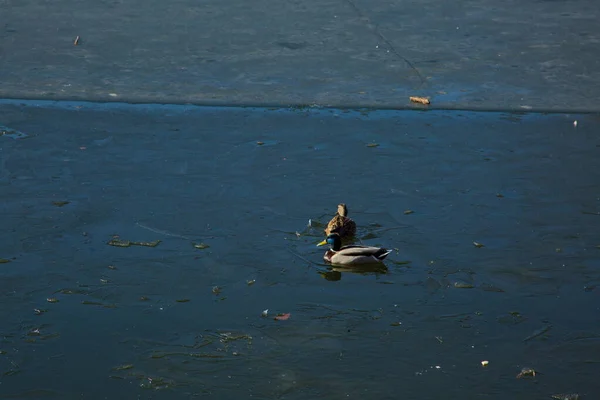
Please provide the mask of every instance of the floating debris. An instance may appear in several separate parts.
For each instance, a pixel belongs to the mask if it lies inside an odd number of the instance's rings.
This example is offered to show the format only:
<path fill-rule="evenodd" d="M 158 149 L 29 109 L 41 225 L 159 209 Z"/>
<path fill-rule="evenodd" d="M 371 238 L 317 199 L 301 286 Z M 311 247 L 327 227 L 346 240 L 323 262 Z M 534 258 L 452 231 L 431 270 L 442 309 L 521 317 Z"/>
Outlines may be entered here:
<path fill-rule="evenodd" d="M 41 315 L 47 312 L 49 310 L 43 309 L 37 309 L 37 308 L 33 310 L 35 315 Z"/>
<path fill-rule="evenodd" d="M 481 361 L 482 368 L 483 367 L 485 367 L 489 365 L 489 361 L 485 360 L 483 361 Z"/>
<path fill-rule="evenodd" d="M 526 367 L 525 367 L 521 369 L 521 371 L 516 376 L 517 379 L 520 379 L 526 377 L 535 377 L 537 372 L 532 368 Z"/>
<path fill-rule="evenodd" d="M 194 248 L 202 250 L 210 247 L 210 246 L 204 243 L 199 243 L 197 244 L 193 244 L 193 246 Z"/>
<path fill-rule="evenodd" d="M 402 324 L 402 322 L 394 322 L 390 323 L 390 326 L 401 326 Z"/>
<path fill-rule="evenodd" d="M 60 301 L 56 298 L 47 298 L 47 300 L 46 298 L 47 302 L 52 303 L 57 303 Z"/>
<path fill-rule="evenodd" d="M 404 213 L 405 215 L 409 215 L 413 213 L 414 213 L 414 211 L 409 209 L 410 210 L 405 210 Z"/>
<path fill-rule="evenodd" d="M 268 311 L 270 310 L 266 309 L 262 311 L 261 316 L 263 317 L 267 317 L 268 315 Z"/>
<path fill-rule="evenodd" d="M 474 288 L 474 285 L 470 283 L 461 281 L 457 281 L 455 282 L 454 283 L 454 287 L 457 288 L 467 289 Z"/>
<path fill-rule="evenodd" d="M 116 270 L 117 268 L 117 267 L 113 265 L 109 265 L 107 268 L 112 270 Z"/>
<path fill-rule="evenodd" d="M 0 258 L 0 264 L 8 263 L 12 261 L 8 259 Z"/>
<path fill-rule="evenodd" d="M 185 303 L 190 301 L 190 299 L 185 298 L 183 299 L 176 299 L 176 302 L 181 303 Z"/>
<path fill-rule="evenodd" d="M 115 308 L 118 307 L 114 304 L 104 304 L 100 302 L 91 301 L 85 300 L 84 300 L 80 303 L 84 305 L 89 305 L 100 306 L 106 308 Z"/>
<path fill-rule="evenodd" d="M 68 201 L 52 201 L 53 206 L 62 207 L 71 203 Z"/>
<path fill-rule="evenodd" d="M 409 98 L 411 102 L 418 103 L 426 105 L 428 105 L 430 104 L 430 100 L 428 98 L 415 96 L 414 96 L 409 97 Z"/>
<path fill-rule="evenodd" d="M 277 314 L 274 318 L 274 320 L 284 321 L 289 319 L 291 317 L 291 313 L 279 313 L 281 314 Z"/>
<path fill-rule="evenodd" d="M 485 247 L 485 245 L 481 243 L 474 241 L 473 244 L 475 247 L 480 248 Z"/>
<path fill-rule="evenodd" d="M 376 143 L 368 143 L 366 146 L 372 148 L 377 147 L 380 145 Z"/>
<path fill-rule="evenodd" d="M 138 299 L 141 301 L 148 301 L 149 299 L 149 298 L 145 296 L 142 296 Z"/>
<path fill-rule="evenodd" d="M 259 146 L 260 146 L 264 145 L 264 142 L 260 141 L 258 141 L 255 143 Z"/>
<path fill-rule="evenodd" d="M 216 295 L 220 294 L 222 290 L 222 288 L 218 286 L 214 286 L 212 289 L 212 293 Z"/>
<path fill-rule="evenodd" d="M 443 338 L 440 336 L 435 336 L 435 339 L 441 344 L 443 344 Z"/>
<path fill-rule="evenodd" d="M 497 192 L 496 197 L 501 198 L 505 197 L 504 196 L 503 194 L 499 193 L 498 194 Z"/>
<path fill-rule="evenodd" d="M 109 282 L 109 280 L 105 279 L 100 279 L 100 282 L 103 284 L 108 284 Z"/>
<path fill-rule="evenodd" d="M 253 279 L 252 280 L 248 280 L 247 283 L 248 286 L 254 285 L 253 284 L 257 281 Z"/>
<path fill-rule="evenodd" d="M 139 242 L 126 240 L 122 240 L 117 238 L 112 238 L 107 244 L 112 246 L 119 247 L 141 246 L 146 247 L 156 247 L 161 241 L 162 240 L 158 240 L 151 242 Z"/>

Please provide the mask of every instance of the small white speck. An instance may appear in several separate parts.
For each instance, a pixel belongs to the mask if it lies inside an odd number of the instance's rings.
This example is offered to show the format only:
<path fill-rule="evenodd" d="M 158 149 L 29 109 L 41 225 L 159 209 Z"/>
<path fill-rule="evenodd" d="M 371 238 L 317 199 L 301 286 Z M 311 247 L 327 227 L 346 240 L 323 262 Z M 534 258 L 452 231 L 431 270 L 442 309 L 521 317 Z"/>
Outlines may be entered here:
<path fill-rule="evenodd" d="M 376 44 L 376 48 L 379 48 L 378 44 L 377 46 Z"/>
<path fill-rule="evenodd" d="M 576 119 L 573 123 L 574 127 L 577 127 L 578 122 Z"/>
<path fill-rule="evenodd" d="M 441 369 L 441 367 L 436 365 L 435 368 L 437 369 Z"/>
<path fill-rule="evenodd" d="M 268 311 L 270 310 L 266 309 L 264 310 L 263 310 L 261 314 L 263 317 L 267 317 L 268 315 Z"/>
<path fill-rule="evenodd" d="M 109 96 L 112 97 L 117 97 L 117 94 L 115 93 L 109 93 Z"/>

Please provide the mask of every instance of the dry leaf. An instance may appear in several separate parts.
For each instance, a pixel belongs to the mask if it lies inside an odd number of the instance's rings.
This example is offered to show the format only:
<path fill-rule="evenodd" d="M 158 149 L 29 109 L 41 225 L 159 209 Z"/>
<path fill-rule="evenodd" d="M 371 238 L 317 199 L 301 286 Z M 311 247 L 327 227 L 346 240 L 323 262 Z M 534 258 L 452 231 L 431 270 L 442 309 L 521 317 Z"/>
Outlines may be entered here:
<path fill-rule="evenodd" d="M 475 241 L 474 240 L 473 244 L 475 247 L 479 248 L 486 247 L 483 244 Z"/>
<path fill-rule="evenodd" d="M 415 103 L 418 103 L 426 105 L 428 105 L 430 104 L 430 100 L 424 97 L 421 97 L 411 96 L 409 100 Z"/>

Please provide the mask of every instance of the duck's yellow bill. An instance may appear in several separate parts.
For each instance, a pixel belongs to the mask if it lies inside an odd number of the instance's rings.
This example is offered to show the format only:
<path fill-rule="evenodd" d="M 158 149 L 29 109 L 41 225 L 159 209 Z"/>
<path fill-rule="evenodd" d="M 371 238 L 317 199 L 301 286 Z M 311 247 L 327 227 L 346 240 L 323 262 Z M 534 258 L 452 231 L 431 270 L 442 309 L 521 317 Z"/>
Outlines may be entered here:
<path fill-rule="evenodd" d="M 317 244 L 317 246 L 322 246 L 327 244 L 327 240 L 326 239 Z"/>

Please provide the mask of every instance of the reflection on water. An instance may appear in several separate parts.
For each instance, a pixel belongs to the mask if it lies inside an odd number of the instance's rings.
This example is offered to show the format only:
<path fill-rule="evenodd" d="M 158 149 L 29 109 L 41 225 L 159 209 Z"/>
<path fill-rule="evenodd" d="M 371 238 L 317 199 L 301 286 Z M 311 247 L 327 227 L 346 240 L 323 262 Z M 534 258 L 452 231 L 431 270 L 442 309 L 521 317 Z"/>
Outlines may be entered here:
<path fill-rule="evenodd" d="M 576 129 L 570 116 L 421 112 L 361 112 L 322 109 L 270 110 L 78 104 L 0 105 L 0 124 L 28 135 L 26 140 L 0 135 L 1 292 L 0 297 L 0 398 L 189 398 L 199 396 L 305 399 L 388 398 L 548 398 L 555 393 L 578 393 L 594 399 L 599 361 L 594 350 L 600 342 L 597 296 L 600 256 L 598 227 L 600 166 L 597 116 L 578 116 Z M 394 249 L 383 266 L 367 269 L 333 267 L 323 263 L 323 229 L 337 203 L 346 201 L 358 226 L 358 243 Z M 522 368 L 532 368 L 540 373 L 517 380 Z M 272 316 L 290 313 L 289 320 L 276 320 Z"/>

